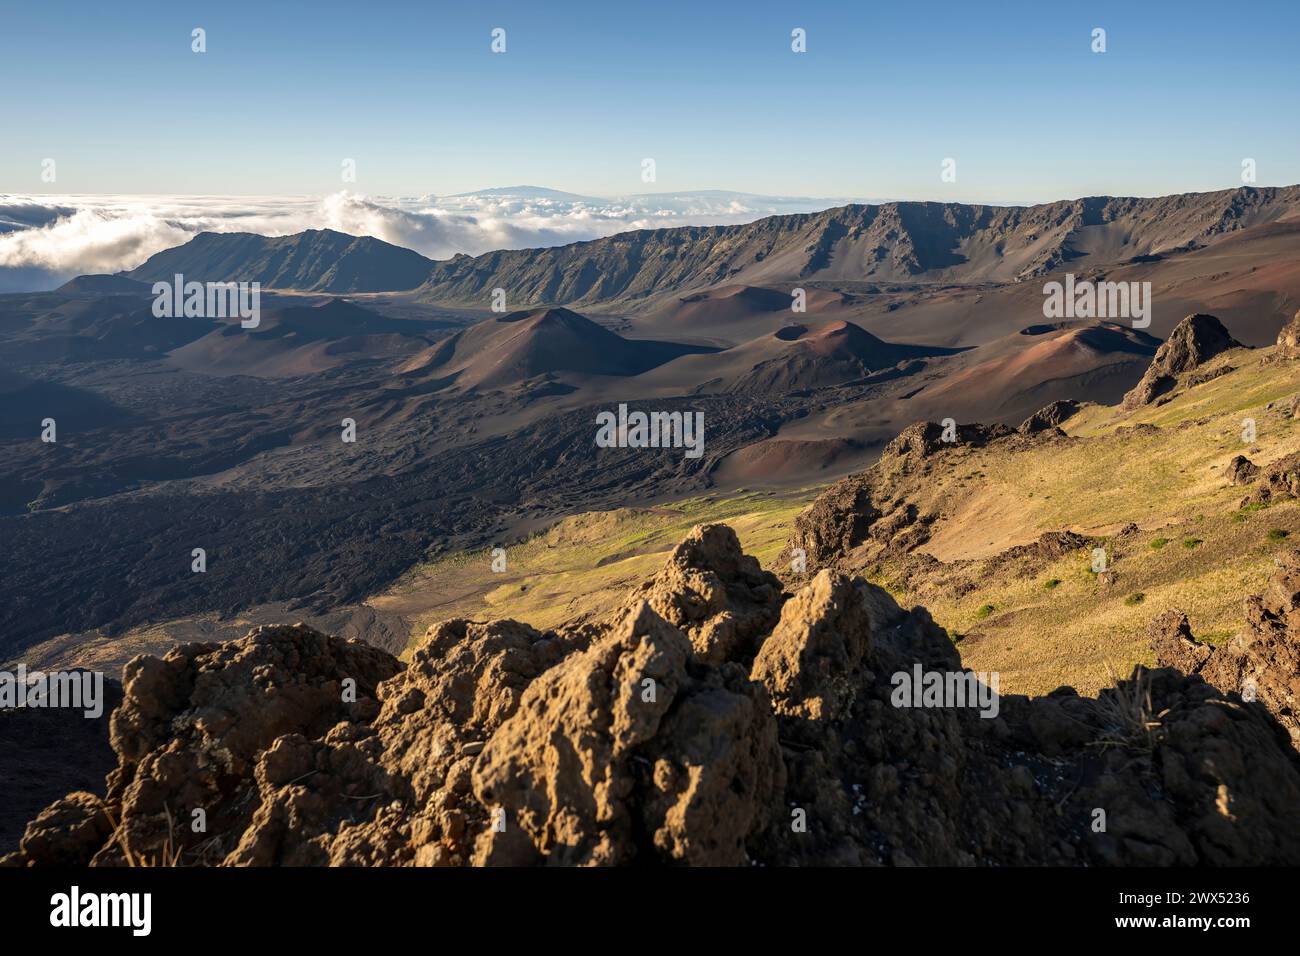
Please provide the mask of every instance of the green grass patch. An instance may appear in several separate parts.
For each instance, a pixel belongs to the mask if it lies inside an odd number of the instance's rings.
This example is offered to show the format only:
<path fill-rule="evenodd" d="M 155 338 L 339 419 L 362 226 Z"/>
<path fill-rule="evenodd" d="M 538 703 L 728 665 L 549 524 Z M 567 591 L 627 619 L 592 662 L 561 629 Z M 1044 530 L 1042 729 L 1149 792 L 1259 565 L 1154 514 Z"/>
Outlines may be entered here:
<path fill-rule="evenodd" d="M 1150 547 L 1154 550 L 1159 550 L 1166 546 L 1169 543 L 1170 539 L 1163 537 L 1157 537 L 1150 542 Z"/>
<path fill-rule="evenodd" d="M 1201 634 L 1195 634 L 1196 638 L 1199 642 L 1211 645 L 1216 646 L 1227 640 L 1233 636 L 1234 632 L 1229 630 L 1217 630 L 1208 632 Z"/>
<path fill-rule="evenodd" d="M 1126 597 L 1124 601 L 1125 605 L 1130 606 L 1135 606 L 1141 604 L 1145 599 L 1146 595 L 1142 592 L 1134 592 Z"/>
<path fill-rule="evenodd" d="M 1233 520 L 1239 522 L 1244 522 L 1251 514 L 1265 509 L 1269 506 L 1269 502 L 1256 502 L 1244 506 L 1233 514 Z"/>

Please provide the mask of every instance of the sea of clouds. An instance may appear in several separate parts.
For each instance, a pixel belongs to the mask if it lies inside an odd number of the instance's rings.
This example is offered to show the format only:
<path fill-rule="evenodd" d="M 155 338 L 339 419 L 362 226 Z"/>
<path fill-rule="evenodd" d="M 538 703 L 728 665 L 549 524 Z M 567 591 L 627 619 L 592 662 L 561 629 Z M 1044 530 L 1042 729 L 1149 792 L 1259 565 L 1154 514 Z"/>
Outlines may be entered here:
<path fill-rule="evenodd" d="M 667 193 L 611 198 L 586 197 L 529 187 L 444 197 L 370 197 L 346 191 L 320 197 L 252 197 L 108 195 L 0 195 L 0 292 L 40 291 L 54 288 L 75 275 L 109 273 L 135 268 L 156 252 L 184 243 L 200 232 L 250 232 L 273 236 L 326 228 L 356 235 L 370 235 L 436 259 L 495 250 L 553 246 L 641 228 L 743 223 L 769 215 L 816 211 L 839 204 L 845 200 L 776 197 L 724 192 Z"/>

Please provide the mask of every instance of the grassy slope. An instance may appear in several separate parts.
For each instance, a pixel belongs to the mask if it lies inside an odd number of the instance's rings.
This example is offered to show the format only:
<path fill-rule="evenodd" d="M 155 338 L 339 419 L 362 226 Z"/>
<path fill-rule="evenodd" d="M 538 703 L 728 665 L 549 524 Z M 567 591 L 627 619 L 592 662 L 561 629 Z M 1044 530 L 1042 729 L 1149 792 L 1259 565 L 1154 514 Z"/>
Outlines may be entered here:
<path fill-rule="evenodd" d="M 1051 442 L 1014 454 L 1001 447 L 950 450 L 935 459 L 938 468 L 911 487 L 897 489 L 924 512 L 941 514 L 924 549 L 944 562 L 967 561 L 955 575 L 975 588 L 962 594 L 936 580 L 911 579 L 900 564 L 861 569 L 905 605 L 922 604 L 956 637 L 968 667 L 998 671 L 1004 692 L 1044 693 L 1064 683 L 1090 693 L 1150 656 L 1143 633 L 1149 620 L 1168 607 L 1184 609 L 1201 639 L 1223 640 L 1242 626 L 1242 598 L 1263 588 L 1276 550 L 1300 543 L 1300 503 L 1284 502 L 1262 510 L 1238 510 L 1247 489 L 1230 487 L 1222 474 L 1232 456 L 1244 453 L 1261 466 L 1300 449 L 1300 422 L 1290 419 L 1286 400 L 1300 390 L 1300 365 L 1261 363 L 1271 350 L 1233 352 L 1216 360 L 1237 370 L 1180 394 L 1169 403 L 1128 413 L 1090 405 L 1066 423 L 1075 442 Z M 697 523 L 726 522 L 736 529 L 746 550 L 771 568 L 797 516 L 818 489 L 782 493 L 738 492 L 643 509 L 621 509 L 572 517 L 507 550 L 507 572 L 493 574 L 489 550 L 464 553 L 415 567 L 391 588 L 365 602 L 370 608 L 406 618 L 416 639 L 434 622 L 452 618 L 515 618 L 543 628 L 607 611 L 661 567 L 672 547 Z M 188 619 L 88 643 L 58 639 L 24 657 L 43 666 L 118 663 L 132 651 L 160 653 L 180 640 L 230 639 L 255 623 L 295 618 L 279 605 L 256 609 L 231 621 Z M 1029 579 L 999 572 L 996 554 L 1051 530 L 1069 529 L 1107 540 L 1131 521 L 1140 531 L 1110 540 L 1107 547 L 1114 583 L 1108 585 L 1092 574 L 1088 549 L 1053 562 Z M 1256 419 L 1257 441 L 1249 447 L 1240 440 L 1243 417 Z M 1131 429 L 1136 424 L 1156 425 L 1153 434 Z"/>
<path fill-rule="evenodd" d="M 1220 641 L 1241 627 L 1243 596 L 1259 591 L 1270 571 L 1272 553 L 1300 541 L 1300 505 L 1285 502 L 1257 512 L 1238 510 L 1247 489 L 1228 486 L 1222 471 L 1233 455 L 1244 453 L 1261 466 L 1300 448 L 1300 423 L 1290 418 L 1284 402 L 1300 388 L 1296 365 L 1261 363 L 1269 350 L 1235 352 L 1217 359 L 1238 369 L 1185 392 L 1166 404 L 1123 414 L 1113 407 L 1089 406 L 1067 424 L 1075 443 L 1051 443 L 1013 455 L 1003 448 L 961 449 L 944 455 L 944 467 L 904 494 L 941 516 L 925 549 L 944 561 L 991 558 L 1008 547 L 1033 541 L 1042 531 L 1071 529 L 1105 541 L 1114 583 L 1097 579 L 1088 549 L 1059 559 L 1031 578 L 999 574 L 996 561 L 984 566 L 973 591 L 960 596 L 931 582 L 911 580 L 890 564 L 863 570 L 905 604 L 922 604 L 956 636 L 968 667 L 999 671 L 1006 692 L 1044 693 L 1064 683 L 1092 693 L 1140 661 L 1151 661 L 1143 632 L 1152 617 L 1171 606 L 1187 611 L 1196 635 Z M 389 591 L 368 603 L 413 619 L 415 637 L 430 623 L 454 617 L 521 619 L 541 628 L 600 613 L 659 568 L 673 545 L 696 523 L 721 520 L 734 526 L 747 550 L 770 567 L 811 492 L 783 495 L 754 493 L 696 499 L 671 506 L 590 514 L 568 519 L 508 551 L 508 571 L 493 574 L 487 550 L 458 555 L 414 569 Z M 1255 418 L 1258 438 L 1252 446 L 1240 441 L 1243 417 Z M 1139 525 L 1136 534 L 1113 537 L 1129 522 Z M 1131 429 L 1138 424 L 1156 425 L 1156 433 Z"/>
<path fill-rule="evenodd" d="M 628 590 L 657 573 L 673 547 L 697 524 L 722 521 L 735 529 L 746 551 L 765 562 L 775 558 L 789 533 L 791 520 L 811 501 L 815 491 L 788 493 L 737 493 L 729 497 L 709 496 L 658 507 L 597 512 L 569 518 L 525 541 L 506 548 L 506 571 L 493 573 L 491 549 L 458 554 L 414 568 L 385 593 L 367 602 L 378 609 L 398 612 L 413 622 L 412 638 L 421 637 L 430 623 L 460 617 L 482 620 L 514 617 L 541 629 L 584 617 L 598 616 L 620 602 Z"/>
<path fill-rule="evenodd" d="M 1034 578 L 1001 577 L 994 563 L 973 592 L 962 596 L 929 592 L 922 583 L 890 579 L 890 567 L 880 568 L 884 581 L 900 600 L 926 604 L 938 622 L 958 636 L 965 663 L 976 670 L 999 670 L 1004 691 L 1042 693 L 1066 683 L 1091 693 L 1138 662 L 1152 660 L 1143 631 L 1157 613 L 1175 606 L 1188 614 L 1194 634 L 1213 641 L 1232 635 L 1242 624 L 1242 597 L 1262 590 L 1275 551 L 1300 541 L 1300 506 L 1290 501 L 1262 510 L 1238 510 L 1247 489 L 1228 485 L 1223 468 L 1238 453 L 1262 466 L 1300 448 L 1300 423 L 1291 419 L 1285 402 L 1300 386 L 1295 364 L 1260 364 L 1266 353 L 1238 351 L 1220 359 L 1238 370 L 1184 392 L 1167 404 L 1123 414 L 1112 408 L 1092 405 L 1066 424 L 1077 443 L 1051 443 L 1032 451 L 1010 455 L 996 448 L 965 451 L 926 493 L 944 515 L 927 550 L 941 559 L 990 557 L 1008 545 L 1029 542 L 1044 530 L 1070 529 L 1105 540 L 1114 582 L 1108 585 L 1091 572 L 1091 552 L 1086 549 L 1052 563 Z M 1242 443 L 1242 418 L 1256 419 L 1257 442 Z M 1111 537 L 1129 521 L 1138 524 L 1138 533 Z M 1140 422 L 1160 429 L 1150 434 L 1124 429 Z"/>

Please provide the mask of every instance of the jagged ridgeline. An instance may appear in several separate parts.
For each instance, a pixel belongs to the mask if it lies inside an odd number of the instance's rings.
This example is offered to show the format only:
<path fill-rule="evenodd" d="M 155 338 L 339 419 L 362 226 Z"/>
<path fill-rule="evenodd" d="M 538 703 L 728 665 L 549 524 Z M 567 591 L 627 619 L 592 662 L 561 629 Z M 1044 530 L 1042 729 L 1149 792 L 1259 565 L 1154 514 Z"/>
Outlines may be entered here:
<path fill-rule="evenodd" d="M 381 650 L 297 625 L 261 627 L 234 643 L 187 645 L 130 663 L 111 731 L 116 761 L 104 798 L 80 791 L 57 801 L 32 822 L 8 865 L 230 864 L 234 865 L 831 864 L 1300 864 L 1300 761 L 1279 721 L 1289 713 L 1300 599 L 1300 553 L 1290 552 L 1255 607 L 1251 626 L 1267 641 L 1206 652 L 1186 635 L 1155 629 L 1160 648 L 1194 662 L 1199 674 L 1141 667 L 1093 699 L 1064 688 L 1040 698 L 1001 695 L 995 718 L 972 706 L 913 706 L 897 694 L 902 675 L 933 672 L 969 681 L 957 650 L 923 608 L 904 610 L 880 587 L 825 568 L 792 594 L 742 550 L 730 527 L 706 524 L 693 530 L 654 578 L 630 594 L 608 621 L 541 632 L 517 621 L 449 621 L 431 628 L 407 666 Z M 1242 671 L 1260 676 L 1252 702 L 1203 678 Z M 204 814 L 203 833 L 189 825 L 197 810 Z"/>

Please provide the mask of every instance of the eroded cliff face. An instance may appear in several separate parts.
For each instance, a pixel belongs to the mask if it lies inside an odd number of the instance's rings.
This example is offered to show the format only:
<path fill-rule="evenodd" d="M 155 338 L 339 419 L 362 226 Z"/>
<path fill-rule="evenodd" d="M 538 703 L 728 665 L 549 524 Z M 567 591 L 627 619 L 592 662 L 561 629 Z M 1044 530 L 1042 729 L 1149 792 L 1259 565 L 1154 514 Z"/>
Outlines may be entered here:
<path fill-rule="evenodd" d="M 163 658 L 138 658 L 127 668 L 123 701 L 111 721 L 117 763 L 104 798 L 73 792 L 39 814 L 6 864 L 449 865 L 1300 864 L 1300 761 L 1293 745 L 1300 592 L 1300 552 L 1291 553 L 1252 610 L 1245 643 L 1209 652 L 1182 633 L 1153 632 L 1173 667 L 1141 668 L 1094 700 L 1065 687 L 1039 699 L 1002 695 L 994 709 L 906 692 L 900 675 L 937 674 L 951 685 L 981 686 L 924 608 L 903 609 L 881 588 L 827 568 L 792 595 L 745 554 L 729 527 L 696 527 L 658 576 L 634 592 L 607 622 L 540 632 L 516 621 L 448 622 L 432 627 L 407 667 L 381 650 L 298 626 L 258 628 L 237 642 L 180 646 Z M 1240 696 L 1242 674 L 1260 687 L 1255 702 Z"/>

